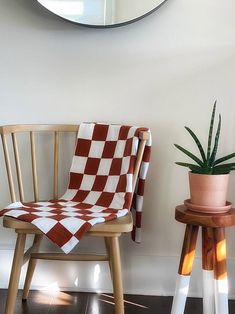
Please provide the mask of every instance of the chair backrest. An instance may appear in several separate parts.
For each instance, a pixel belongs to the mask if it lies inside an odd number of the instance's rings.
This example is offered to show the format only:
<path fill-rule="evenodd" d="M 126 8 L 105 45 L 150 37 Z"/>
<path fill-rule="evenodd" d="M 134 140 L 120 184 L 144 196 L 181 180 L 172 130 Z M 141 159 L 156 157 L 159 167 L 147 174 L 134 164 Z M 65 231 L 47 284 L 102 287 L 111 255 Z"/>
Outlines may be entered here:
<path fill-rule="evenodd" d="M 25 155 L 26 151 L 23 147 L 20 151 L 24 154 L 19 154 L 19 143 L 26 146 L 26 139 L 29 143 L 29 149 L 31 168 L 31 173 L 33 192 L 33 199 L 29 199 L 31 200 L 37 201 L 41 200 L 39 193 L 39 184 L 38 173 L 40 170 L 38 166 L 38 161 L 37 157 L 38 145 L 43 143 L 45 141 L 36 141 L 35 138 L 38 134 L 53 134 L 53 142 L 50 154 L 46 148 L 46 154 L 41 154 L 44 158 L 48 158 L 47 156 L 52 154 L 53 170 L 53 194 L 51 198 L 56 199 L 59 195 L 59 159 L 63 153 L 60 149 L 61 139 L 61 134 L 64 133 L 73 135 L 76 141 L 76 136 L 79 126 L 77 125 L 61 124 L 57 125 L 51 124 L 47 125 L 35 124 L 27 124 L 23 125 L 9 125 L 0 127 L 0 132 L 2 139 L 3 149 L 10 194 L 12 203 L 18 200 L 25 202 L 25 188 L 22 172 L 22 163 L 26 157 Z M 149 133 L 146 131 L 141 131 L 139 135 L 140 140 L 135 167 L 133 179 L 133 192 L 135 187 L 140 166 L 143 155 L 146 142 L 149 137 Z M 24 134 L 24 140 L 19 138 L 21 134 Z"/>

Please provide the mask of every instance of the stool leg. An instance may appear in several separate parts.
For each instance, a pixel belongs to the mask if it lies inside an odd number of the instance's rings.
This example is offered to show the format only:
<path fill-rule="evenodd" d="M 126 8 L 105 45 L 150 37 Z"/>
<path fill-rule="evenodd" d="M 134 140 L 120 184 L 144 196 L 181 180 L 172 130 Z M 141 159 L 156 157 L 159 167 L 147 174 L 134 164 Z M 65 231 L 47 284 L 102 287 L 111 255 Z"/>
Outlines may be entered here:
<path fill-rule="evenodd" d="M 203 226 L 202 231 L 202 258 L 203 280 L 203 313 L 206 314 L 214 314 L 215 312 L 215 306 L 214 285 L 214 269 L 213 265 L 214 259 L 214 250 L 213 229 L 211 228 L 204 228 Z"/>
<path fill-rule="evenodd" d="M 215 228 L 213 229 L 214 235 L 214 249 L 215 259 L 214 264 L 215 286 L 215 302 L 216 314 L 227 314 L 229 313 L 228 308 L 228 284 L 227 280 L 226 259 L 226 250 L 225 229 L 223 228 Z"/>
<path fill-rule="evenodd" d="M 188 292 L 190 277 L 192 269 L 195 253 L 196 244 L 199 226 L 187 225 L 186 227 L 184 241 L 182 249 L 181 256 L 178 273 L 179 275 L 177 279 L 175 294 L 172 305 L 171 314 L 183 314 L 184 312 L 186 300 Z"/>

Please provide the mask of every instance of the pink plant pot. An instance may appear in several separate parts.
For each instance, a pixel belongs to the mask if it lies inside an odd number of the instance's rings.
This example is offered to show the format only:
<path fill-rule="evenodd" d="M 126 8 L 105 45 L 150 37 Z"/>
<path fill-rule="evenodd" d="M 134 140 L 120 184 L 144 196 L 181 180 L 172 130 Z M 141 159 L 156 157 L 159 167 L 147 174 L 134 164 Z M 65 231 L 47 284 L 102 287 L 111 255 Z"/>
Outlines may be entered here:
<path fill-rule="evenodd" d="M 229 174 L 214 175 L 198 174 L 193 173 L 189 172 L 190 199 L 190 202 L 195 205 L 213 207 L 221 207 L 226 205 L 227 195 L 228 188 Z"/>

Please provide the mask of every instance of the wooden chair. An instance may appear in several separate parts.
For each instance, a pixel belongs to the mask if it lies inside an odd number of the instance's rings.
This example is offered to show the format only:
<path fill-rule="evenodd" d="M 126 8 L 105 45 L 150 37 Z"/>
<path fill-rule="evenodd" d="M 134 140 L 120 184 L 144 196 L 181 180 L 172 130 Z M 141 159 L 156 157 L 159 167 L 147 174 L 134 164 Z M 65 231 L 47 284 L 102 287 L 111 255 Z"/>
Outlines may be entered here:
<path fill-rule="evenodd" d="M 133 227 L 132 215 L 130 213 L 124 217 L 108 222 L 95 225 L 88 233 L 89 235 L 104 238 L 107 252 L 105 255 L 98 255 L 90 254 L 83 255 L 79 254 L 49 253 L 39 253 L 40 244 L 43 237 L 42 232 L 33 225 L 10 217 L 4 216 L 3 223 L 4 227 L 14 229 L 17 234 L 17 238 L 11 272 L 5 310 L 5 314 L 13 314 L 15 306 L 21 268 L 23 264 L 29 261 L 23 292 L 23 300 L 27 299 L 33 275 L 36 265 L 37 259 L 48 260 L 79 261 L 109 261 L 111 276 L 113 283 L 113 288 L 116 314 L 123 314 L 124 310 L 123 293 L 119 244 L 119 238 L 122 233 L 130 232 Z M 36 154 L 36 142 L 35 137 L 39 133 L 48 134 L 52 133 L 54 138 L 53 159 L 54 166 L 53 171 L 53 194 L 51 198 L 55 199 L 58 198 L 59 179 L 59 152 L 60 138 L 63 132 L 76 134 L 79 127 L 76 125 L 14 125 L 0 127 L 0 131 L 2 139 L 3 147 L 11 200 L 13 202 L 17 201 L 17 197 L 21 201 L 25 201 L 23 180 L 19 150 L 19 134 L 27 132 L 30 145 L 32 175 L 33 197 L 30 201 L 40 201 L 39 194 L 38 170 Z M 141 132 L 140 137 L 140 143 L 138 151 L 134 174 L 133 185 L 133 191 L 135 187 L 145 145 L 149 136 L 148 132 Z M 26 235 L 33 234 L 35 238 L 32 245 L 24 254 Z M 14 161 L 12 160 L 10 152 L 12 152 Z"/>

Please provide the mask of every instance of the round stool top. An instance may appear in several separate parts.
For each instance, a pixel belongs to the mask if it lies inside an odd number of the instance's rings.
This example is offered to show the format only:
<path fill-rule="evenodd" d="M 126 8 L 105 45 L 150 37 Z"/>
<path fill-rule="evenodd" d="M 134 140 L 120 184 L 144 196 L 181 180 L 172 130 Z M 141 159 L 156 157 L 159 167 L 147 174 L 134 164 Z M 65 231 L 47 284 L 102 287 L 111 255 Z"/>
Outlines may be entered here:
<path fill-rule="evenodd" d="M 227 227 L 235 225 L 235 209 L 233 208 L 227 212 L 225 213 L 215 214 L 211 214 L 205 213 L 207 214 L 192 211 L 188 209 L 183 205 L 180 205 L 175 208 L 175 219 L 180 222 L 186 224 L 197 225 L 205 227 L 218 228 L 223 227 Z"/>

